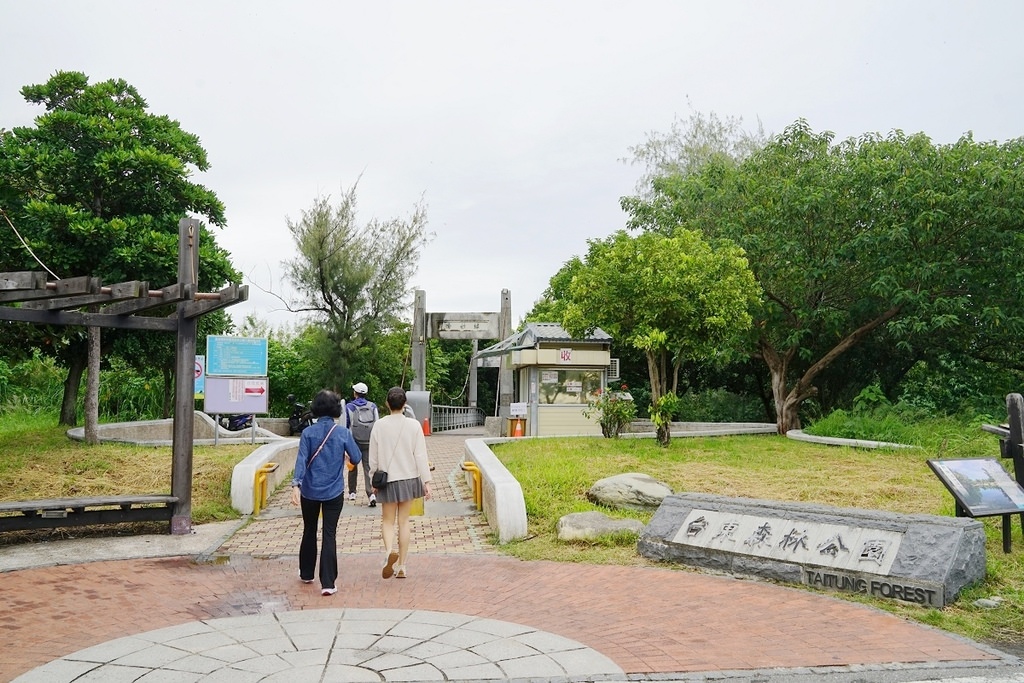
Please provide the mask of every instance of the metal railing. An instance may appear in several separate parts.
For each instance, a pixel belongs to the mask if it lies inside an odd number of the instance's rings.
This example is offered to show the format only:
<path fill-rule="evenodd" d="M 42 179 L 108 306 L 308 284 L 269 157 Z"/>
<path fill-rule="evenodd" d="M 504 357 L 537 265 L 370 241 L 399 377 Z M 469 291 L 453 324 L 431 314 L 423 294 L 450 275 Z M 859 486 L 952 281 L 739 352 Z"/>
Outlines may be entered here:
<path fill-rule="evenodd" d="M 483 410 L 476 407 L 454 406 L 438 405 L 432 405 L 430 428 L 432 432 L 437 432 L 462 428 L 483 426 L 485 416 Z"/>

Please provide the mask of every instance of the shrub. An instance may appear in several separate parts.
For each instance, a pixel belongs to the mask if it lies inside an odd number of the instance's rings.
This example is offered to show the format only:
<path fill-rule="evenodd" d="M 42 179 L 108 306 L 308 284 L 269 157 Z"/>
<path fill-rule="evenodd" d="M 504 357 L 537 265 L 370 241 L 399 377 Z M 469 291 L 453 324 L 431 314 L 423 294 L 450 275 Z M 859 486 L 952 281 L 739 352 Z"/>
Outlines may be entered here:
<path fill-rule="evenodd" d="M 764 422 L 766 418 L 764 406 L 757 397 L 736 394 L 723 389 L 708 389 L 701 391 L 690 391 L 679 397 L 679 407 L 675 417 L 678 421 L 695 422 Z"/>
<path fill-rule="evenodd" d="M 590 418 L 596 416 L 605 438 L 618 438 L 619 434 L 635 419 L 637 411 L 632 397 L 628 391 L 628 386 L 624 384 L 617 390 L 610 388 L 598 390 L 596 397 L 589 401 L 586 408 L 582 411 L 585 417 Z"/>

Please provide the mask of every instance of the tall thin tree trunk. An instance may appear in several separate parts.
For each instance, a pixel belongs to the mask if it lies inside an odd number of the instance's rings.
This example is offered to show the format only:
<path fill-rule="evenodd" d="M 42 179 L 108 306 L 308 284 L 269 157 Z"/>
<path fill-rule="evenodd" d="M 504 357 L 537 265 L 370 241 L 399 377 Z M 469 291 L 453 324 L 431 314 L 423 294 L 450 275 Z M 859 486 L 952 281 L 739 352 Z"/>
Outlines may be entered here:
<path fill-rule="evenodd" d="M 77 399 L 83 373 L 85 372 L 87 363 L 87 354 L 75 354 L 70 358 L 67 375 L 64 385 L 64 389 L 59 420 L 60 425 L 72 427 L 77 426 Z"/>

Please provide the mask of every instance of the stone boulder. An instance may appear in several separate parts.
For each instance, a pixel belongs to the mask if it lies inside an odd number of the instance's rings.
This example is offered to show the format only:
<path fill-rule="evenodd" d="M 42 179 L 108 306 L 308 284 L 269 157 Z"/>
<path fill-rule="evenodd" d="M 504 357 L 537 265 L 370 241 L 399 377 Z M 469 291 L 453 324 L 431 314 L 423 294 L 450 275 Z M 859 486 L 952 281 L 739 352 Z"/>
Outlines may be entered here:
<path fill-rule="evenodd" d="M 594 540 L 602 536 L 622 532 L 630 532 L 639 535 L 646 526 L 638 520 L 632 519 L 614 519 L 596 511 L 589 512 L 571 513 L 560 518 L 557 524 L 557 532 L 559 540 L 565 541 L 588 540 Z"/>
<path fill-rule="evenodd" d="M 624 473 L 597 481 L 587 492 L 588 499 L 598 504 L 615 509 L 626 509 L 648 511 L 658 508 L 665 497 L 674 493 L 668 485 L 642 473 Z"/>

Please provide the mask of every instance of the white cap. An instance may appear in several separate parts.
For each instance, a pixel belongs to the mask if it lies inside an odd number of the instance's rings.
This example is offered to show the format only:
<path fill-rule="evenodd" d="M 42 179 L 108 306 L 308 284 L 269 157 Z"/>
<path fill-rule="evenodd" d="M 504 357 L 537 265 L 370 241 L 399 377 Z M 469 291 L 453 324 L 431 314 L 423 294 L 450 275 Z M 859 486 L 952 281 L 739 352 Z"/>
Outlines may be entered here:
<path fill-rule="evenodd" d="M 365 383 L 359 382 L 352 386 L 353 391 L 359 394 L 368 394 L 368 388 Z"/>

